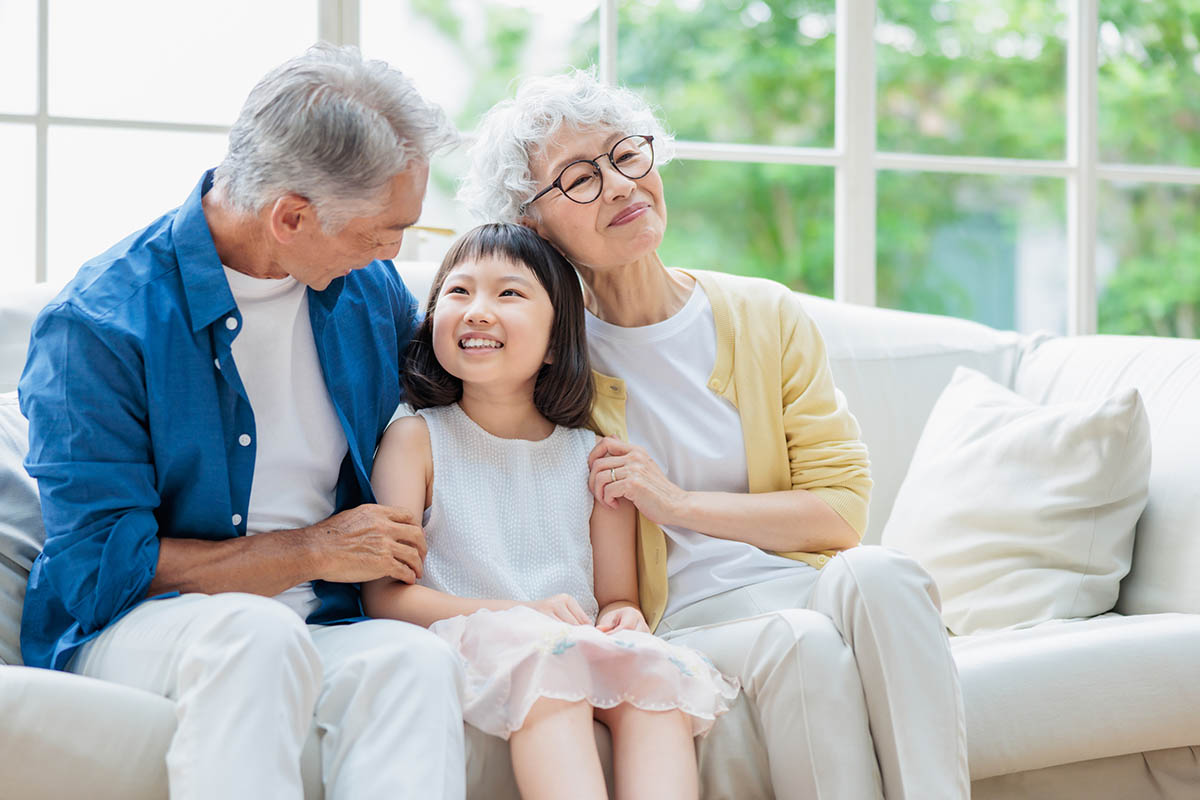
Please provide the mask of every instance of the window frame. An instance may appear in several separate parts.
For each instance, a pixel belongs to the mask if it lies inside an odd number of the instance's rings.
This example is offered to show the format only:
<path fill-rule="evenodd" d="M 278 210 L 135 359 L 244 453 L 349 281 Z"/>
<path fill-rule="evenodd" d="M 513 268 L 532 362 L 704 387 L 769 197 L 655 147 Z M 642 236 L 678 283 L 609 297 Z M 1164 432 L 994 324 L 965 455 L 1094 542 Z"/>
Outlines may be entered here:
<path fill-rule="evenodd" d="M 1098 0 L 1070 0 L 1067 49 L 1066 92 L 1067 151 L 1065 160 L 1049 160 L 953 156 L 879 151 L 877 147 L 876 116 L 875 22 L 878 0 L 836 0 L 835 142 L 832 148 L 774 146 L 678 140 L 677 151 L 682 158 L 718 162 L 771 163 L 832 167 L 835 173 L 834 224 L 834 296 L 837 301 L 876 306 L 876 237 L 877 177 L 881 170 L 1062 178 L 1065 185 L 1067 260 L 1067 335 L 1093 334 L 1097 331 L 1098 291 L 1096 276 L 1097 200 L 1101 181 L 1200 185 L 1200 168 L 1100 162 L 1098 144 Z M 47 143 L 50 126 L 82 126 L 184 132 L 228 133 L 228 126 L 48 115 L 48 0 L 37 0 L 37 106 L 34 114 L 0 114 L 0 122 L 35 125 L 35 282 L 47 280 L 48 180 Z M 360 0 L 318 0 L 318 37 L 327 42 L 358 45 L 360 38 Z M 599 77 L 617 83 L 618 0 L 599 0 Z"/>

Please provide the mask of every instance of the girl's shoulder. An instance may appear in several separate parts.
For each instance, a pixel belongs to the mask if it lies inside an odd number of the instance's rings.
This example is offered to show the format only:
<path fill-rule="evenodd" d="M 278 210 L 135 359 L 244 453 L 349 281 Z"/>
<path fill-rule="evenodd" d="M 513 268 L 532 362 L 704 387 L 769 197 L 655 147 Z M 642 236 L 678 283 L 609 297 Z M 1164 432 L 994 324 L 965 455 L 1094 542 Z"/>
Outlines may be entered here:
<path fill-rule="evenodd" d="M 390 448 L 394 447 L 402 449 L 416 447 L 427 451 L 429 447 L 429 429 L 423 414 L 419 412 L 409 414 L 395 418 L 386 428 L 380 442 L 379 449 L 382 453 L 385 446 Z"/>

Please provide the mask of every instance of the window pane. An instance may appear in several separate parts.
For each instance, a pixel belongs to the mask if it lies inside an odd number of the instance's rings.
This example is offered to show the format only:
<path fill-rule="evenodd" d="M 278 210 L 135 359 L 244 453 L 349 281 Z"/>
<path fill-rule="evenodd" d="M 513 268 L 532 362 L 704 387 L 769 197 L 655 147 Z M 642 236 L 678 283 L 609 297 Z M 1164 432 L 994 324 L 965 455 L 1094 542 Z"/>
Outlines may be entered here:
<path fill-rule="evenodd" d="M 1024 178 L 882 171 L 878 179 L 877 286 L 879 305 L 906 310 L 947 315 L 974 320 L 997 328 L 1064 333 L 1066 328 L 1066 253 L 1064 199 L 1065 187 L 1059 178 Z"/>
<path fill-rule="evenodd" d="M 1102 183 L 1098 203 L 1100 231 L 1097 253 L 1097 273 L 1099 292 L 1099 329 L 1100 333 L 1169 336 L 1200 338 L 1200 229 L 1197 224 L 1200 201 L 1200 186 L 1126 183 Z"/>
<path fill-rule="evenodd" d="M 520 76 L 553 73 L 571 66 L 587 67 L 589 53 L 594 53 L 597 34 L 596 14 L 600 0 L 361 0 L 361 47 L 366 56 L 383 59 L 412 77 L 424 97 L 441 105 L 463 130 L 473 129 L 480 115 L 498 101 L 513 94 L 513 81 Z"/>
<path fill-rule="evenodd" d="M 36 112 L 37 72 L 37 3 L 29 0 L 0 0 L 0 77 L 0 113 L 32 114 Z"/>
<path fill-rule="evenodd" d="M 833 205 L 834 177 L 832 168 L 771 164 L 752 164 L 676 160 L 662 168 L 669 220 L 660 255 L 669 266 L 700 268 L 771 278 L 798 290 L 827 297 L 833 296 Z"/>
<path fill-rule="evenodd" d="M 36 133 L 33 125 L 0 124 L 0 174 L 4 175 L 4 191 L 0 191 L 0 239 L 4 244 L 4 257 L 0 262 L 0 286 L 33 283 L 36 275 L 35 256 L 35 162 Z"/>
<path fill-rule="evenodd" d="M 271 68 L 306 49 L 317 37 L 317 0 L 206 0 L 202 2 L 165 4 L 156 0 L 53 0 L 49 10 L 50 59 L 49 108 L 54 115 L 231 125 L 251 87 Z"/>
<path fill-rule="evenodd" d="M 497 102 L 512 96 L 520 76 L 558 73 L 572 66 L 585 67 L 594 61 L 598 39 L 598 0 L 361 0 L 361 46 L 366 57 L 383 59 L 410 76 L 423 96 L 440 105 L 463 131 L 473 131 L 480 116 Z M 459 149 L 434 157 L 420 224 L 446 228 L 462 233 L 476 223 L 454 199 L 458 181 L 466 169 L 465 153 Z M 422 231 L 407 232 L 400 259 L 440 260 L 455 237 Z"/>
<path fill-rule="evenodd" d="M 1200 166 L 1200 2 L 1159 3 L 1101 0 L 1099 4 L 1099 74 L 1098 78 L 1100 142 L 1101 158 L 1106 161 Z"/>
<path fill-rule="evenodd" d="M 50 280 L 63 281 L 72 276 L 81 264 L 183 202 L 206 168 L 216 165 L 225 153 L 226 136 L 219 134 L 184 133 L 73 127 L 50 127 L 48 149 L 48 271 Z"/>
<path fill-rule="evenodd" d="M 831 147 L 834 143 L 835 0 L 759 0 L 728 2 L 697 0 L 638 0 L 622 3 L 619 12 L 618 74 L 622 83 L 639 89 L 663 111 L 670 126 L 681 139 L 778 145 Z"/>
<path fill-rule="evenodd" d="M 959 0 L 880 0 L 876 27 L 878 91 L 878 139 L 880 150 L 993 157 L 1062 159 L 1065 155 L 1066 2 L 1038 0 Z"/>

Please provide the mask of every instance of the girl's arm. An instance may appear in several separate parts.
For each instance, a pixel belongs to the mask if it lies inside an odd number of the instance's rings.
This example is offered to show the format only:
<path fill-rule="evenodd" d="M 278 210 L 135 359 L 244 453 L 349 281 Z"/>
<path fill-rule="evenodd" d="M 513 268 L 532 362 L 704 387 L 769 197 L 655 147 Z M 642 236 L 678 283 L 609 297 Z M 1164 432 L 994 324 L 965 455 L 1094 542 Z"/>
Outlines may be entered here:
<path fill-rule="evenodd" d="M 508 600 L 459 597 L 430 588 L 386 578 L 362 584 L 363 608 L 369 616 L 393 618 L 427 627 L 438 620 L 469 614 L 481 609 L 501 610 L 520 605 L 528 605 L 541 612 L 570 623 L 585 623 L 589 620 L 573 598 L 558 596 L 524 604 Z M 374 464 L 372 482 L 378 503 L 407 510 L 415 520 L 421 519 L 423 511 L 430 503 L 433 477 L 432 454 L 427 425 L 422 417 L 414 415 L 396 420 L 387 429 L 381 441 Z"/>
<path fill-rule="evenodd" d="M 422 417 L 415 415 L 397 419 L 386 430 L 379 447 L 374 464 L 372 483 L 379 504 L 408 510 L 414 520 L 420 520 L 430 498 L 433 475 L 432 455 L 427 425 Z M 500 609 L 514 605 L 503 601 L 476 600 L 457 597 L 425 587 L 409 584 L 390 578 L 382 578 L 362 585 L 363 608 L 369 616 L 388 617 L 426 626 L 437 620 L 485 608 Z"/>
<path fill-rule="evenodd" d="M 593 554 L 595 595 L 600 608 L 597 620 L 597 629 L 608 632 L 624 629 L 649 630 L 639 606 L 635 548 L 636 532 L 636 507 L 628 500 L 621 500 L 612 507 L 598 501 L 594 503 L 590 521 L 590 531 Z"/>

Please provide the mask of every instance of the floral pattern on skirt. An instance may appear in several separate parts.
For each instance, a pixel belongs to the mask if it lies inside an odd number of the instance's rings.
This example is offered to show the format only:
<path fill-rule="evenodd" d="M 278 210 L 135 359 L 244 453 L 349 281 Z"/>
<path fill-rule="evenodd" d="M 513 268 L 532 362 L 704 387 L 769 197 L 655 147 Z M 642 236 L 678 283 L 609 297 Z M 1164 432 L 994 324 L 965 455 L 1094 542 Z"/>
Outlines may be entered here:
<path fill-rule="evenodd" d="M 701 652 L 666 642 L 648 633 L 626 630 L 607 634 L 590 625 L 571 625 L 522 605 L 502 611 L 481 610 L 467 616 L 459 616 L 435 622 L 429 629 L 452 646 L 464 667 L 465 683 L 463 702 L 464 720 L 485 732 L 505 739 L 520 728 L 536 700 L 541 697 L 570 701 L 585 700 L 594 707 L 609 708 L 625 703 L 650 711 L 682 710 L 691 718 L 693 735 L 704 735 L 737 696 L 738 681 L 724 677 Z"/>

